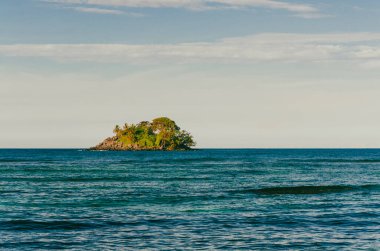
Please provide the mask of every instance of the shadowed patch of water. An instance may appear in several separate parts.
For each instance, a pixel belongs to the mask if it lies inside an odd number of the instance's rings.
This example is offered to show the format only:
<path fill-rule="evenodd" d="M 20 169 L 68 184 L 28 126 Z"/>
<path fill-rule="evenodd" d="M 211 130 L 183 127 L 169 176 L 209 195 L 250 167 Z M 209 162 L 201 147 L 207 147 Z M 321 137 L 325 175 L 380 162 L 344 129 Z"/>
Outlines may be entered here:
<path fill-rule="evenodd" d="M 305 186 L 273 187 L 257 189 L 247 189 L 243 190 L 233 191 L 233 193 L 250 193 L 268 195 L 295 194 L 293 195 L 302 194 L 315 194 L 334 193 L 338 193 L 355 191 L 366 190 L 380 190 L 380 185 L 365 185 L 361 186 L 339 185 L 328 185 L 326 186 Z"/>
<path fill-rule="evenodd" d="M 44 230 L 72 230 L 85 229 L 89 229 L 93 228 L 97 226 L 97 224 L 86 223 L 82 223 L 75 221 L 44 221 L 24 220 L 12 220 L 8 221 L 4 221 L 0 222 L 0 229 L 3 230 L 17 230 L 21 231 L 28 230 L 37 230 L 35 229 Z"/>

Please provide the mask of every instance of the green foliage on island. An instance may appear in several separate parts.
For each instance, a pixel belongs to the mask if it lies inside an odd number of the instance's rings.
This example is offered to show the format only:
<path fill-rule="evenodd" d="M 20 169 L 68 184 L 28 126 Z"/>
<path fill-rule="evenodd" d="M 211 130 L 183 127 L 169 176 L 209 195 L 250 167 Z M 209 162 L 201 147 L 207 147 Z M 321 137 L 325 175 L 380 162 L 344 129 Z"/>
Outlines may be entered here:
<path fill-rule="evenodd" d="M 195 145 L 192 135 L 188 131 L 183 130 L 172 120 L 166 117 L 162 117 L 152 120 L 151 122 L 147 121 L 143 121 L 137 124 L 124 124 L 121 128 L 118 124 L 114 129 L 115 136 L 107 139 L 97 146 L 91 149 L 94 150 L 165 150 L 169 151 L 174 150 L 188 150 Z"/>

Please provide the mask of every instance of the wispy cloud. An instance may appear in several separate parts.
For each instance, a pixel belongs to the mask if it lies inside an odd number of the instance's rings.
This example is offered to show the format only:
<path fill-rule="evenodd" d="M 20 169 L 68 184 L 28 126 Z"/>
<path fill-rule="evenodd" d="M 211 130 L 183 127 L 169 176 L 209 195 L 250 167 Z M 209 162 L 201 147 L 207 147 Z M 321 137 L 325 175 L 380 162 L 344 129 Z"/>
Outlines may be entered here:
<path fill-rule="evenodd" d="M 327 18 L 331 18 L 335 16 L 331 15 L 315 12 L 311 12 L 309 13 L 298 13 L 293 15 L 293 16 L 302 18 L 307 19 L 314 19 Z"/>
<path fill-rule="evenodd" d="M 144 45 L 128 44 L 32 44 L 0 45 L 0 56 L 17 57 L 35 57 L 46 58 L 59 61 L 85 61 L 106 63 L 110 62 L 137 63 L 151 63 L 173 62 L 180 63 L 203 62 L 231 63 L 272 61 L 277 62 L 312 62 L 341 61 L 348 62 L 352 61 L 372 65 L 368 62 L 380 62 L 380 33 L 307 34 L 270 33 L 268 34 L 261 34 L 245 37 L 228 38 L 215 42 L 193 43 L 163 44 Z"/>
<path fill-rule="evenodd" d="M 73 10 L 80 12 L 90 13 L 101 14 L 108 14 L 117 15 L 124 14 L 126 13 L 120 10 L 108 9 L 98 8 L 80 7 L 74 7 Z"/>
<path fill-rule="evenodd" d="M 107 6 L 118 7 L 141 8 L 181 8 L 195 10 L 223 9 L 228 8 L 265 8 L 289 11 L 289 12 L 296 13 L 298 17 L 315 18 L 324 17 L 316 7 L 307 4 L 295 3 L 277 0 L 42 0 L 40 1 L 62 4 L 71 4 L 83 6 Z"/>

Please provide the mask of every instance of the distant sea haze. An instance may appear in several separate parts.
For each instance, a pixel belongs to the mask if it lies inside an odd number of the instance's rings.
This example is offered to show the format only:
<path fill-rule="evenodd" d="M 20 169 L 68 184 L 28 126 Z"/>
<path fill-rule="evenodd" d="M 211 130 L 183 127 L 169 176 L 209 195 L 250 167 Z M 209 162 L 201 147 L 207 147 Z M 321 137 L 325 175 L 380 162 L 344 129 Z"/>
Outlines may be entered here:
<path fill-rule="evenodd" d="M 59 150 L 31 150 L 0 149 L 0 250 L 49 250 L 56 249 L 79 250 L 228 250 L 380 250 L 380 149 L 345 149 L 335 150 L 309 149 L 301 150 L 217 149 L 171 152 L 130 152 L 88 151 L 79 149 Z"/>

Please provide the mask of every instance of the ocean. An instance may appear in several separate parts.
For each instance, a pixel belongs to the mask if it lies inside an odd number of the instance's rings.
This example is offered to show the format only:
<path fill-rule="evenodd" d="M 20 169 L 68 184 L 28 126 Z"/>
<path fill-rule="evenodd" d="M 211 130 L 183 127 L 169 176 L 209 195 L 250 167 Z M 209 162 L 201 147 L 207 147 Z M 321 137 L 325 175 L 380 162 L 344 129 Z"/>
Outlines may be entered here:
<path fill-rule="evenodd" d="M 380 250 L 380 149 L 341 149 L 337 150 L 315 149 L 209 149 L 183 152 L 94 152 L 77 149 L 58 150 L 2 149 L 0 153 L 0 250 L 51 250 L 55 249 L 78 250 Z"/>

